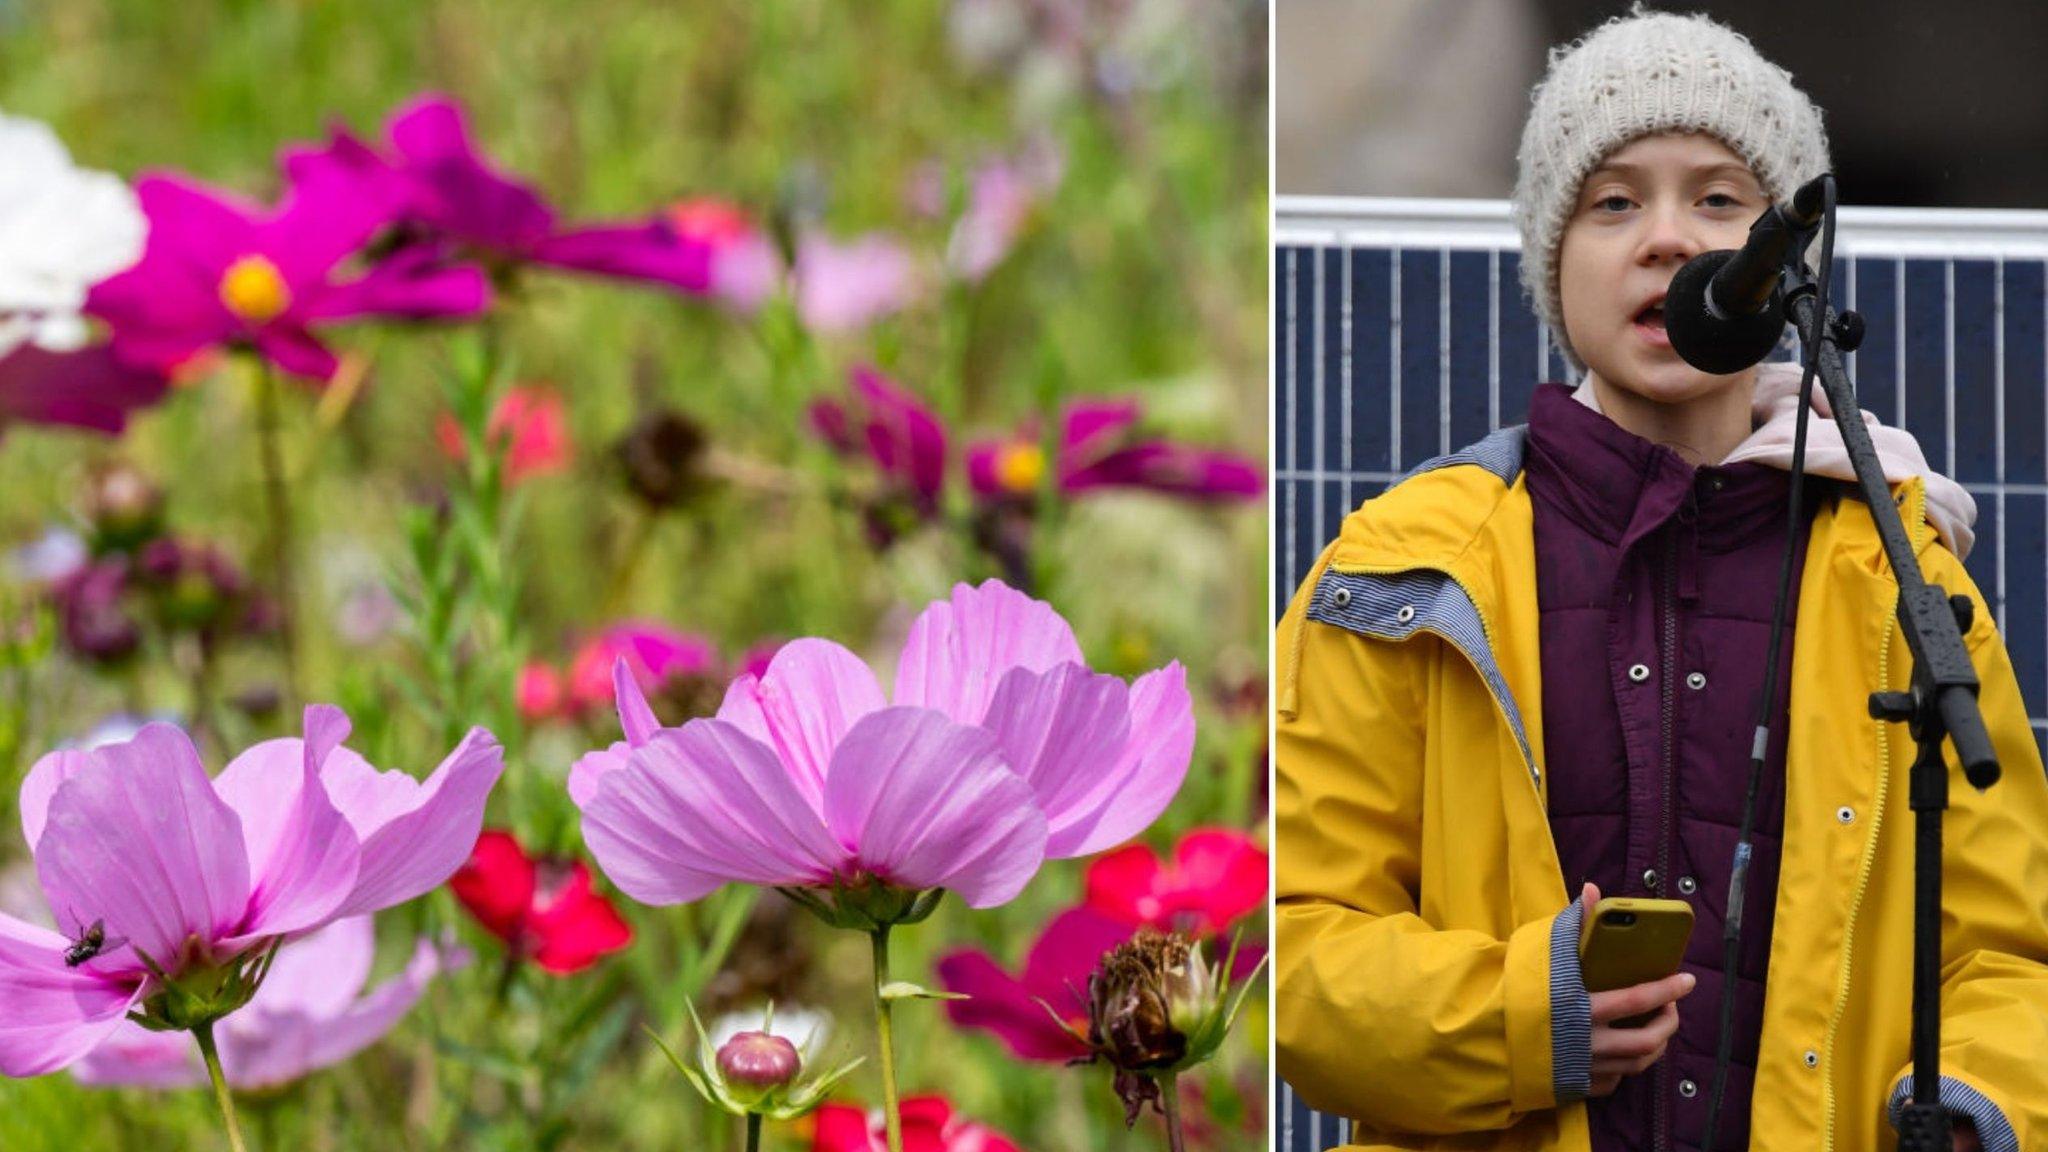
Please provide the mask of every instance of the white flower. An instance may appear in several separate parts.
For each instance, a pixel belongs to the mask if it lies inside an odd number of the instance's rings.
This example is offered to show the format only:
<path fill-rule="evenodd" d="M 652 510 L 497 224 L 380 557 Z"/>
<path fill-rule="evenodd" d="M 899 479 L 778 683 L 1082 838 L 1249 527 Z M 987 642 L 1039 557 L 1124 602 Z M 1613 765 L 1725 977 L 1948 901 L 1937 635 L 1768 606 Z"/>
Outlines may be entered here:
<path fill-rule="evenodd" d="M 133 190 L 114 175 L 74 167 L 67 151 L 48 127 L 40 122 L 0 114 L 0 357 L 27 341 L 58 352 L 82 345 L 87 331 L 79 313 L 90 286 L 136 262 L 142 251 L 146 225 Z"/>

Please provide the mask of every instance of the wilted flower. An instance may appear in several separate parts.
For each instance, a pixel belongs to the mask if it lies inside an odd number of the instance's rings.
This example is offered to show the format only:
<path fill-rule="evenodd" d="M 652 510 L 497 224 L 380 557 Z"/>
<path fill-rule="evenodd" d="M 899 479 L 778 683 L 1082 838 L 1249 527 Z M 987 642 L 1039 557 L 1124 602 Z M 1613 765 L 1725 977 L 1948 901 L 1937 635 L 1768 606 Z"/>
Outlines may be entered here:
<path fill-rule="evenodd" d="M 623 890 L 648 904 L 686 903 L 734 881 L 781 887 L 835 921 L 868 928 L 928 915 L 932 890 L 953 889 L 973 908 L 1013 899 L 1045 859 L 1086 855 L 1120 842 L 1150 824 L 1170 801 L 1186 772 L 1194 734 L 1184 671 L 1176 662 L 1127 684 L 1087 669 L 1071 630 L 1052 608 L 992 581 L 930 605 L 912 625 L 898 662 L 893 708 L 867 665 L 843 646 L 821 639 L 797 639 L 779 650 L 764 676 L 736 679 L 716 717 L 663 730 L 630 675 L 614 676 L 625 741 L 580 759 L 569 781 L 594 858 Z"/>
<path fill-rule="evenodd" d="M 1054 917 L 1028 951 L 1020 974 L 1012 977 L 987 953 L 967 948 L 940 957 L 935 968 L 944 989 L 969 998 L 944 1002 L 947 1015 L 957 1026 L 987 1029 L 1022 1059 L 1063 1063 L 1089 1056 L 1092 1050 L 1083 1038 L 1088 1024 L 1088 1002 L 1083 992 L 1103 955 L 1130 938 L 1131 927 L 1089 908 L 1071 908 Z"/>
<path fill-rule="evenodd" d="M 148 724 L 132 740 L 88 751 L 61 750 L 42 757 L 23 781 L 19 806 L 46 903 L 71 937 L 0 915 L 0 1000 L 10 1007 L 0 1026 L 0 1070 L 13 1077 L 46 1073 L 73 1063 L 111 1036 L 132 1013 L 156 1029 L 202 1030 L 250 1001 L 280 941 L 411 899 L 443 883 L 473 846 L 487 794 L 502 770 L 501 752 L 489 733 L 475 728 L 426 781 L 377 769 L 341 744 L 350 728 L 339 708 L 308 707 L 305 738 L 272 740 L 248 749 L 211 781 L 187 734 L 167 724 Z M 96 937 L 97 953 L 80 949 Z"/>
<path fill-rule="evenodd" d="M 867 234 L 843 243 L 821 233 L 809 233 L 798 241 L 794 274 L 795 303 L 800 320 L 811 331 L 824 334 L 842 334 L 860 330 L 904 308 L 915 299 L 919 291 L 916 267 L 911 253 L 894 239 L 879 233 Z"/>
<path fill-rule="evenodd" d="M 240 1089 L 261 1089 L 282 1085 L 343 1061 L 375 1043 L 399 1023 L 444 964 L 442 952 L 425 939 L 419 941 L 405 969 L 363 996 L 376 946 L 372 916 L 342 919 L 281 947 L 264 981 L 244 1009 L 226 1019 L 217 1033 L 225 1079 Z M 123 1022 L 110 1037 L 71 1068 L 80 1082 L 110 1086 L 185 1087 L 205 1084 L 206 1074 L 194 1045 L 185 1037 Z"/>
<path fill-rule="evenodd" d="M 1209 1059 L 1219 1049 L 1250 989 L 1250 977 L 1232 987 L 1226 970 L 1234 957 L 1212 966 L 1204 960 L 1200 945 L 1181 932 L 1165 933 L 1146 927 L 1103 957 L 1088 984 L 1087 1060 L 1101 1060 L 1116 1069 L 1115 1088 L 1125 1105 L 1127 1125 L 1133 1124 L 1144 1103 L 1160 1101 L 1159 1082 Z"/>
<path fill-rule="evenodd" d="M 388 151 L 382 151 L 339 128 L 325 147 L 292 149 L 284 157 L 284 167 L 294 186 L 331 182 L 350 188 L 355 196 L 380 206 L 399 230 L 393 239 L 401 256 L 409 251 L 434 259 L 458 255 L 481 259 L 502 270 L 528 263 L 662 284 L 699 294 L 711 288 L 711 247 L 678 235 L 665 217 L 565 229 L 539 192 L 499 171 L 478 151 L 458 106 L 446 96 L 426 93 L 399 109 L 387 123 Z"/>
<path fill-rule="evenodd" d="M 544 970 L 556 974 L 572 974 L 631 944 L 633 932 L 608 900 L 594 891 L 589 871 L 584 862 L 532 858 L 509 832 L 488 829 L 480 835 L 467 862 L 449 880 L 449 887 L 461 904 L 487 930 L 508 945 L 508 963 L 528 959 Z"/>
<path fill-rule="evenodd" d="M 112 325 L 114 350 L 128 361 L 166 371 L 220 346 L 249 348 L 289 373 L 324 382 L 333 376 L 340 362 L 311 332 L 316 327 L 364 317 L 445 318 L 475 315 L 488 303 L 488 287 L 479 271 L 410 258 L 389 258 L 352 277 L 341 268 L 388 219 L 383 207 L 352 184 L 329 174 L 296 182 L 279 208 L 268 211 L 180 176 L 154 176 L 141 179 L 136 190 L 150 225 L 145 254 L 133 267 L 93 287 L 86 308 Z"/>
<path fill-rule="evenodd" d="M 700 424 L 674 409 L 660 408 L 641 417 L 615 445 L 614 454 L 622 469 L 628 488 L 649 507 L 659 510 L 678 506 L 708 490 L 713 480 L 705 470 L 708 440 Z"/>
<path fill-rule="evenodd" d="M 690 1017 L 699 1037 L 694 1064 L 684 1061 L 655 1034 L 654 1039 L 675 1066 L 705 1099 L 729 1113 L 778 1120 L 792 1120 L 815 1109 L 828 1091 L 864 1061 L 858 1057 L 821 1072 L 816 1066 L 816 1029 L 802 1046 L 774 1030 L 772 1004 L 760 1028 L 739 1032 L 716 1043 L 690 1006 Z"/>
<path fill-rule="evenodd" d="M 488 420 L 486 438 L 491 450 L 504 455 L 507 483 L 516 483 L 529 477 L 558 473 L 568 468 L 575 453 L 564 400 L 557 391 L 537 385 L 510 388 L 497 404 Z M 462 429 L 451 414 L 443 413 L 436 423 L 436 435 L 442 449 L 452 460 L 463 461 L 467 454 Z"/>
<path fill-rule="evenodd" d="M 1233 454 L 1160 440 L 1132 441 L 1129 434 L 1141 415 L 1136 400 L 1100 401 L 1090 400 L 1071 403 L 1064 413 L 1058 459 L 1051 462 L 1060 491 L 1071 495 L 1101 488 L 1139 488 L 1201 501 L 1252 500 L 1264 493 L 1263 469 L 1255 462 Z M 1005 439 L 972 443 L 966 454 L 969 481 L 977 496 L 997 500 L 1028 500 L 1034 498 L 1049 465 L 1036 430 L 1028 425 L 1018 433 Z"/>
<path fill-rule="evenodd" d="M 983 1124 L 957 1117 L 948 1101 L 938 1095 L 903 1099 L 900 1109 L 905 1152 L 1019 1152 L 1017 1145 L 1004 1135 Z M 827 1104 L 818 1111 L 811 1152 L 886 1152 L 883 1117 L 878 1113 L 847 1104 Z"/>
<path fill-rule="evenodd" d="M 133 263 L 143 250 L 145 223 L 134 194 L 117 176 L 75 167 L 66 149 L 49 128 L 39 122 L 0 114 L 0 152 L 8 161 L 0 170 L 0 357 L 7 357 L 0 378 L 29 369 L 37 360 L 12 361 L 11 354 L 29 344 L 51 353 L 76 351 L 85 341 L 87 331 L 79 314 L 91 285 Z M 97 390 L 81 385 L 63 389 L 63 393 L 89 399 Z M 0 403 L 0 425 L 6 422 L 16 405 Z M 0 394 L 14 393 L 18 386 L 0 382 Z"/>

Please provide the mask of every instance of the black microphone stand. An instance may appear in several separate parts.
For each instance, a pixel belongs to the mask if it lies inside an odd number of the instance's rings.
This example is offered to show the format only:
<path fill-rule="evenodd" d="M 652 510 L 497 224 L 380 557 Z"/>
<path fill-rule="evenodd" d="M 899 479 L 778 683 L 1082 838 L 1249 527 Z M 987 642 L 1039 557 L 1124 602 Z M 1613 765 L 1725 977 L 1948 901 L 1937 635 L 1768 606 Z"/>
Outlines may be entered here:
<path fill-rule="evenodd" d="M 1799 397 L 1802 408 L 1810 405 L 1810 386 L 1817 372 L 1900 589 L 1896 612 L 1912 659 L 1911 686 L 1906 692 L 1873 692 L 1868 699 L 1869 714 L 1883 722 L 1906 722 L 1918 748 L 1908 787 L 1915 816 L 1915 921 L 1911 1095 L 1898 1120 L 1900 1152 L 1951 1152 L 1951 1118 L 1939 1102 L 1939 987 L 1941 963 L 1942 822 L 1950 791 L 1942 744 L 1952 743 L 1969 783 L 1981 792 L 1996 783 L 2001 772 L 1977 700 L 1978 680 L 1962 637 L 1972 622 L 1972 601 L 1965 595 L 1952 596 L 1925 581 L 1868 433 L 1841 357 L 1860 343 L 1864 322 L 1853 312 L 1838 315 L 1826 303 L 1801 257 L 1804 243 L 1791 247 L 1783 289 L 1788 311 L 1802 338 L 1807 363 Z M 1831 257 L 1836 201 L 1830 177 L 1826 199 L 1824 261 Z"/>

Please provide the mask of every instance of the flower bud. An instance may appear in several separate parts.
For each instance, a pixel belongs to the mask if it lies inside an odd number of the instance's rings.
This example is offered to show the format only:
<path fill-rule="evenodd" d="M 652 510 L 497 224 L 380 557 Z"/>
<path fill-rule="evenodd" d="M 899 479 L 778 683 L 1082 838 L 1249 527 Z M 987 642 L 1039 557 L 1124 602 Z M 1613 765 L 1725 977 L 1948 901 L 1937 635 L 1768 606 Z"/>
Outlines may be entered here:
<path fill-rule="evenodd" d="M 126 551 L 154 537 L 161 529 L 164 498 L 162 492 L 142 471 L 131 464 L 116 461 L 95 468 L 87 481 L 85 514 L 93 529 L 93 552 L 103 555 L 111 551 Z"/>
<path fill-rule="evenodd" d="M 787 1038 L 760 1031 L 738 1033 L 717 1050 L 716 1058 L 717 1068 L 727 1084 L 733 1088 L 763 1092 L 792 1082 L 801 1070 L 801 1060 L 795 1045 Z"/>
<path fill-rule="evenodd" d="M 654 509 L 672 508 L 697 496 L 709 487 L 710 479 L 703 468 L 708 441 L 702 427 L 679 412 L 663 408 L 640 419 L 618 443 L 615 449 L 629 490 Z"/>

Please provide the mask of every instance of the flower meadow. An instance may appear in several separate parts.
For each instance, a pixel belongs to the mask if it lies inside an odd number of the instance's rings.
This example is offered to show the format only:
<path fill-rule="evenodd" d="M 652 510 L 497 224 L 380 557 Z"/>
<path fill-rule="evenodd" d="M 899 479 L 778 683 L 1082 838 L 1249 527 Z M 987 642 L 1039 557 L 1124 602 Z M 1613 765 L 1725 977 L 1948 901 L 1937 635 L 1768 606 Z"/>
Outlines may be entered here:
<path fill-rule="evenodd" d="M 910 1152 L 1263 1147 L 1266 1124 L 1264 9 L 1187 0 L 655 5 L 632 0 L 162 6 L 138 0 L 68 0 L 0 12 L 0 775 L 0 1148 L 749 1149 Z"/>

